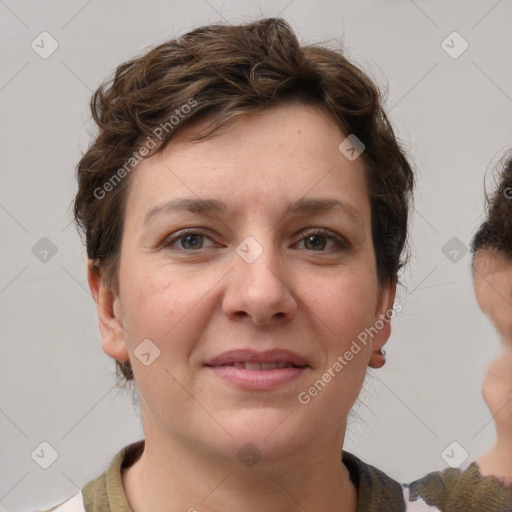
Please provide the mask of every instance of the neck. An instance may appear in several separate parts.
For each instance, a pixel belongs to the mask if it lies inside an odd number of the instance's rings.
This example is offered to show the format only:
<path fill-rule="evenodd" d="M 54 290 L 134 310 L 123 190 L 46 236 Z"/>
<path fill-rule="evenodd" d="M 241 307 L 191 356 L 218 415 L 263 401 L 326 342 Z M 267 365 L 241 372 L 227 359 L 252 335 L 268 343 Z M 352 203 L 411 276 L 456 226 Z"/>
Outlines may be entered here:
<path fill-rule="evenodd" d="M 357 505 L 357 491 L 350 479 L 349 472 L 341 461 L 342 440 L 336 435 L 332 440 L 304 449 L 290 450 L 289 456 L 274 459 L 264 455 L 251 468 L 237 459 L 208 454 L 202 445 L 191 446 L 154 432 L 148 433 L 145 428 L 146 435 L 145 449 L 139 460 L 123 472 L 123 483 L 128 501 L 134 512 L 170 512 L 175 510 L 210 512 L 230 510 L 243 510 L 247 512 L 302 512 L 306 510 L 337 510 L 341 512 L 355 512 Z"/>
<path fill-rule="evenodd" d="M 506 436 L 501 438 L 498 436 L 495 444 L 489 451 L 484 454 L 476 461 L 480 472 L 484 476 L 494 476 L 502 480 L 506 486 L 512 486 L 512 444 Z"/>
<path fill-rule="evenodd" d="M 512 484 L 512 340 L 502 339 L 502 349 L 498 357 L 490 365 L 484 381 L 484 396 L 493 416 L 496 432 L 496 441 L 493 447 L 476 461 L 483 476 L 494 475 L 504 480 L 507 486 Z"/>

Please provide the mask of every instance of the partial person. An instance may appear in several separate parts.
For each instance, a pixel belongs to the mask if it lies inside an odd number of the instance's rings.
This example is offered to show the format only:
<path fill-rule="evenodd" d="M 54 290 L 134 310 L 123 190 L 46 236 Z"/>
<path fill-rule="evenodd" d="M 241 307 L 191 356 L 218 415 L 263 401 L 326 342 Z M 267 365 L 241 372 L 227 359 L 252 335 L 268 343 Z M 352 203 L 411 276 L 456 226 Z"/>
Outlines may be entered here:
<path fill-rule="evenodd" d="M 494 475 L 500 478 L 506 486 L 512 486 L 512 156 L 501 169 L 498 186 L 487 203 L 487 216 L 485 222 L 481 225 L 472 242 L 474 288 L 480 308 L 493 324 L 500 339 L 500 353 L 487 369 L 482 387 L 482 394 L 493 418 L 496 431 L 496 441 L 493 447 L 476 461 L 483 475 Z"/>
<path fill-rule="evenodd" d="M 499 167 L 497 186 L 491 195 L 486 193 L 485 212 L 486 217 L 471 241 L 472 262 L 471 267 L 476 298 L 481 310 L 492 322 L 500 338 L 501 352 L 488 368 L 482 384 L 482 393 L 491 413 L 496 431 L 496 441 L 491 449 L 463 469 L 451 468 L 431 473 L 425 477 L 411 484 L 412 495 L 418 495 L 444 512 L 493 511 L 512 512 L 512 506 L 512 158 L 503 158 L 504 164 Z"/>

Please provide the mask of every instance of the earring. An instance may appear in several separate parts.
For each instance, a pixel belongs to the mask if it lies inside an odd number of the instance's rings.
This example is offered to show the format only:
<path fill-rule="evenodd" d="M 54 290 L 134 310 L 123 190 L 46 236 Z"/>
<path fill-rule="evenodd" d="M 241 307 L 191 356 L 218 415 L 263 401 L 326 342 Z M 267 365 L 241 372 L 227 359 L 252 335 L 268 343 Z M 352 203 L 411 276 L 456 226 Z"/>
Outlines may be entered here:
<path fill-rule="evenodd" d="M 383 357 L 386 357 L 386 351 L 384 349 L 380 349 L 379 352 Z"/>

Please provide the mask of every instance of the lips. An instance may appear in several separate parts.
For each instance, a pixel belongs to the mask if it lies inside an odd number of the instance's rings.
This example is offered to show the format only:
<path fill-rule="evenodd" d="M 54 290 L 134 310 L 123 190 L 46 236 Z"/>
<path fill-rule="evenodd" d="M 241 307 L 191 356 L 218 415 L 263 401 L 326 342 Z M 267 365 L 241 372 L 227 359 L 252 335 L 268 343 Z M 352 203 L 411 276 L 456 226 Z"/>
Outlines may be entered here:
<path fill-rule="evenodd" d="M 240 368 L 252 371 L 274 370 L 279 369 L 297 367 L 308 367 L 306 360 L 293 352 L 288 350 L 276 349 L 264 352 L 259 352 L 249 349 L 242 349 L 240 350 L 235 350 L 223 353 L 206 362 L 204 366 L 215 367 L 232 366 L 236 368 Z"/>
<path fill-rule="evenodd" d="M 248 362 L 238 362 L 222 365 L 219 366 L 232 366 L 238 368 L 243 368 L 247 370 L 253 371 L 266 370 L 272 370 L 286 368 L 295 367 L 299 367 L 288 362 L 278 362 L 264 363 L 252 362 L 246 361 Z"/>

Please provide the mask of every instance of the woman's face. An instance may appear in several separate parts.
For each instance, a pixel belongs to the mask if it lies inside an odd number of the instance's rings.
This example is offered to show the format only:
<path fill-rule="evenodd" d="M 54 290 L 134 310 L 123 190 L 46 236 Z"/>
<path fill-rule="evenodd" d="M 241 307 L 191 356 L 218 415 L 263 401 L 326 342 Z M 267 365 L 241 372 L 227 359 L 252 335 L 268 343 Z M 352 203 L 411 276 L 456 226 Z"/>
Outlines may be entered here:
<path fill-rule="evenodd" d="M 512 261 L 501 254 L 486 250 L 477 251 L 474 262 L 473 267 L 474 284 L 477 300 L 481 309 L 491 320 L 502 337 L 512 341 Z"/>
<path fill-rule="evenodd" d="M 111 297 L 112 318 L 105 318 L 109 297 L 99 309 L 104 351 L 118 360 L 130 360 L 140 395 L 146 438 L 172 439 L 205 453 L 234 456 L 250 440 L 265 457 L 279 457 L 300 448 L 341 445 L 348 413 L 360 391 L 372 351 L 372 336 L 361 334 L 377 322 L 381 330 L 373 337 L 374 351 L 389 337 L 389 326 L 382 328 L 382 315 L 392 307 L 395 286 L 379 287 L 371 235 L 370 208 L 362 157 L 351 161 L 337 148 L 346 137 L 328 116 L 311 106 L 289 104 L 266 113 L 244 117 L 218 137 L 198 143 L 187 143 L 183 137 L 196 127 L 187 127 L 164 151 L 140 163 L 131 174 L 119 268 L 120 295 Z M 262 369 L 206 366 L 210 360 L 231 350 L 256 351 L 256 357 L 275 349 L 291 351 L 303 361 L 304 368 Z M 223 205 L 222 209 L 204 209 L 204 200 Z M 190 201 L 188 209 L 169 202 Z M 340 206 L 326 205 L 338 200 Z"/>

